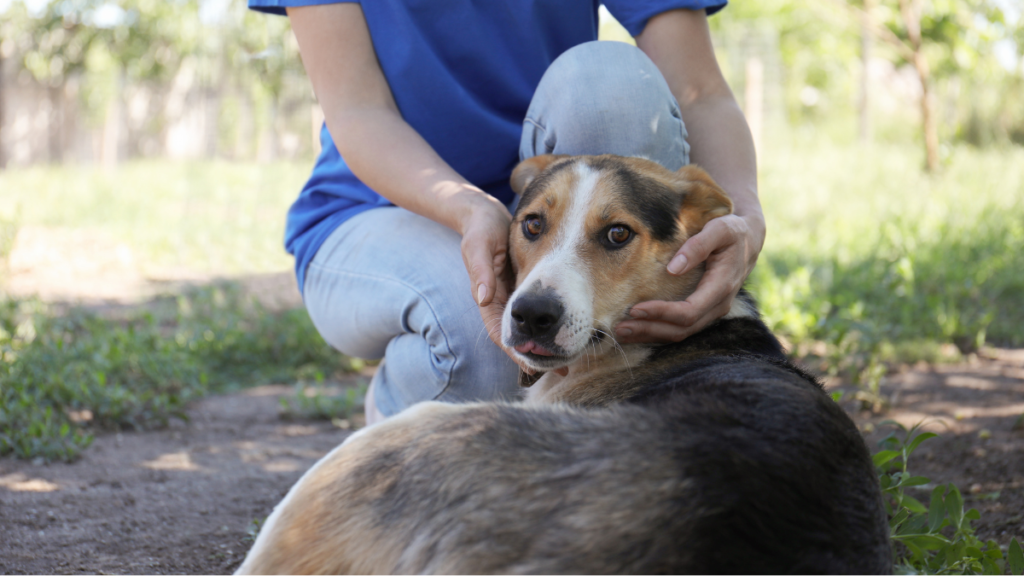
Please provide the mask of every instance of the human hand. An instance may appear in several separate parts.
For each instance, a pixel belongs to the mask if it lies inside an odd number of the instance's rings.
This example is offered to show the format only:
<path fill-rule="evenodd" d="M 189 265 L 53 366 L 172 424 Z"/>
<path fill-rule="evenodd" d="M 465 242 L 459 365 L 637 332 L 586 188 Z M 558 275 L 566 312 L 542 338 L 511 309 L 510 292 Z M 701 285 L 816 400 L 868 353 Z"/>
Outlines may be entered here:
<path fill-rule="evenodd" d="M 701 330 L 709 324 L 727 314 L 736 295 L 755 264 L 764 242 L 765 228 L 763 217 L 758 215 L 745 217 L 729 215 L 710 220 L 702 231 L 687 240 L 669 263 L 668 272 L 680 276 L 706 261 L 706 270 L 695 291 L 684 301 L 650 301 L 637 304 L 629 312 L 632 319 L 624 321 L 616 326 L 616 338 L 621 343 L 657 343 L 678 342 Z"/>
<path fill-rule="evenodd" d="M 490 199 L 475 207 L 463 224 L 461 248 L 463 260 L 470 277 L 471 287 L 487 332 L 491 340 L 503 350 L 528 374 L 534 374 L 533 370 L 524 365 L 511 351 L 503 346 L 501 339 L 501 324 L 504 310 L 511 292 L 512 281 L 507 259 L 509 230 L 511 215 L 505 207 L 496 200 Z"/>

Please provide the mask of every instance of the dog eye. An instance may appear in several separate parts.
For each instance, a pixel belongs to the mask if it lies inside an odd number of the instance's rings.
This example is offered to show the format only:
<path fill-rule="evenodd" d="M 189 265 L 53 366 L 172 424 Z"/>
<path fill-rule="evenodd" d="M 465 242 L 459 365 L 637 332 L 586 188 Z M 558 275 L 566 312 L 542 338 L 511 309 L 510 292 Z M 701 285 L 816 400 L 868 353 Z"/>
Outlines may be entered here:
<path fill-rule="evenodd" d="M 528 216 L 523 220 L 522 227 L 524 235 L 527 239 L 533 240 L 537 238 L 543 230 L 543 222 L 541 218 L 537 216 Z"/>
<path fill-rule="evenodd" d="M 608 242 L 613 246 L 620 246 L 625 244 L 632 236 L 632 231 L 626 227 L 621 225 L 617 225 L 612 227 L 608 230 L 607 237 Z"/>

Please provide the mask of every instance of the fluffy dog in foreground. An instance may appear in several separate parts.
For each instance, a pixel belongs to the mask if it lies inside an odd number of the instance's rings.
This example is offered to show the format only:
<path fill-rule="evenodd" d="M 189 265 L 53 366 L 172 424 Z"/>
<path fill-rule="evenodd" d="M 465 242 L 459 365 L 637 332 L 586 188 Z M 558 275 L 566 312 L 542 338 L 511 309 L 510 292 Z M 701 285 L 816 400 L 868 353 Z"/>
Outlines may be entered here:
<path fill-rule="evenodd" d="M 882 573 L 892 569 L 887 524 L 877 480 L 866 446 L 854 425 L 813 378 L 792 365 L 760 318 L 750 297 L 742 292 L 726 317 L 680 343 L 665 345 L 618 345 L 611 330 L 639 301 L 680 299 L 693 292 L 703 270 L 674 278 L 665 269 L 680 244 L 714 218 L 731 212 L 731 202 L 705 172 L 691 165 L 673 173 L 650 161 L 635 158 L 539 156 L 523 163 L 513 172 L 512 186 L 521 197 L 512 226 L 510 249 L 517 285 L 501 324 L 503 342 L 527 364 L 545 373 L 529 390 L 523 403 L 421 404 L 351 436 L 304 475 L 268 519 L 239 573 Z"/>

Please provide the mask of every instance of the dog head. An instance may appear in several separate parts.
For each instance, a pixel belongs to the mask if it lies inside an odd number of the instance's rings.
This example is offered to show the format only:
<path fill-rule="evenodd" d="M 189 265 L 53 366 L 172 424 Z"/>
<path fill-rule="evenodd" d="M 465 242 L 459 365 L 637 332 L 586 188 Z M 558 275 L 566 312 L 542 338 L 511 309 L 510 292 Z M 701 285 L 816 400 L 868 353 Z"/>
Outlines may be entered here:
<path fill-rule="evenodd" d="M 669 275 L 666 265 L 686 239 L 700 231 L 709 220 L 732 212 L 732 202 L 703 169 L 689 165 L 674 173 L 650 160 L 607 155 L 574 157 L 545 155 L 528 159 L 518 165 L 511 176 L 512 189 L 521 196 L 510 230 L 510 256 L 517 283 L 502 319 L 502 342 L 534 369 L 544 371 L 570 366 L 587 353 L 598 356 L 614 348 L 612 328 L 627 317 L 629 308 L 647 300 L 680 300 L 692 293 L 703 272 L 702 267 L 680 276 Z"/>

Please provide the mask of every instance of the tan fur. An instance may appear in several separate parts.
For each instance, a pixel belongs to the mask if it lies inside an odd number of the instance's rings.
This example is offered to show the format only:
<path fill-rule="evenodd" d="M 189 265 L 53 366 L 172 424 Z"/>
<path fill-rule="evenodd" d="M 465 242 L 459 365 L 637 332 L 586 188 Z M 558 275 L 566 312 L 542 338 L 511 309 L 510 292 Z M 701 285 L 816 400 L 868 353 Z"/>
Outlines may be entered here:
<path fill-rule="evenodd" d="M 400 450 L 416 441 L 430 438 L 432 421 L 456 414 L 463 407 L 432 402 L 424 403 L 352 436 L 341 448 L 334 451 L 303 477 L 267 522 L 238 574 L 374 574 L 394 572 L 404 544 L 390 530 L 376 522 L 372 504 L 396 481 L 399 467 L 383 468 L 374 476 L 374 482 L 368 485 L 350 477 L 348 472 L 369 464 L 381 451 Z M 439 442 L 439 446 L 455 447 L 455 443 Z"/>

